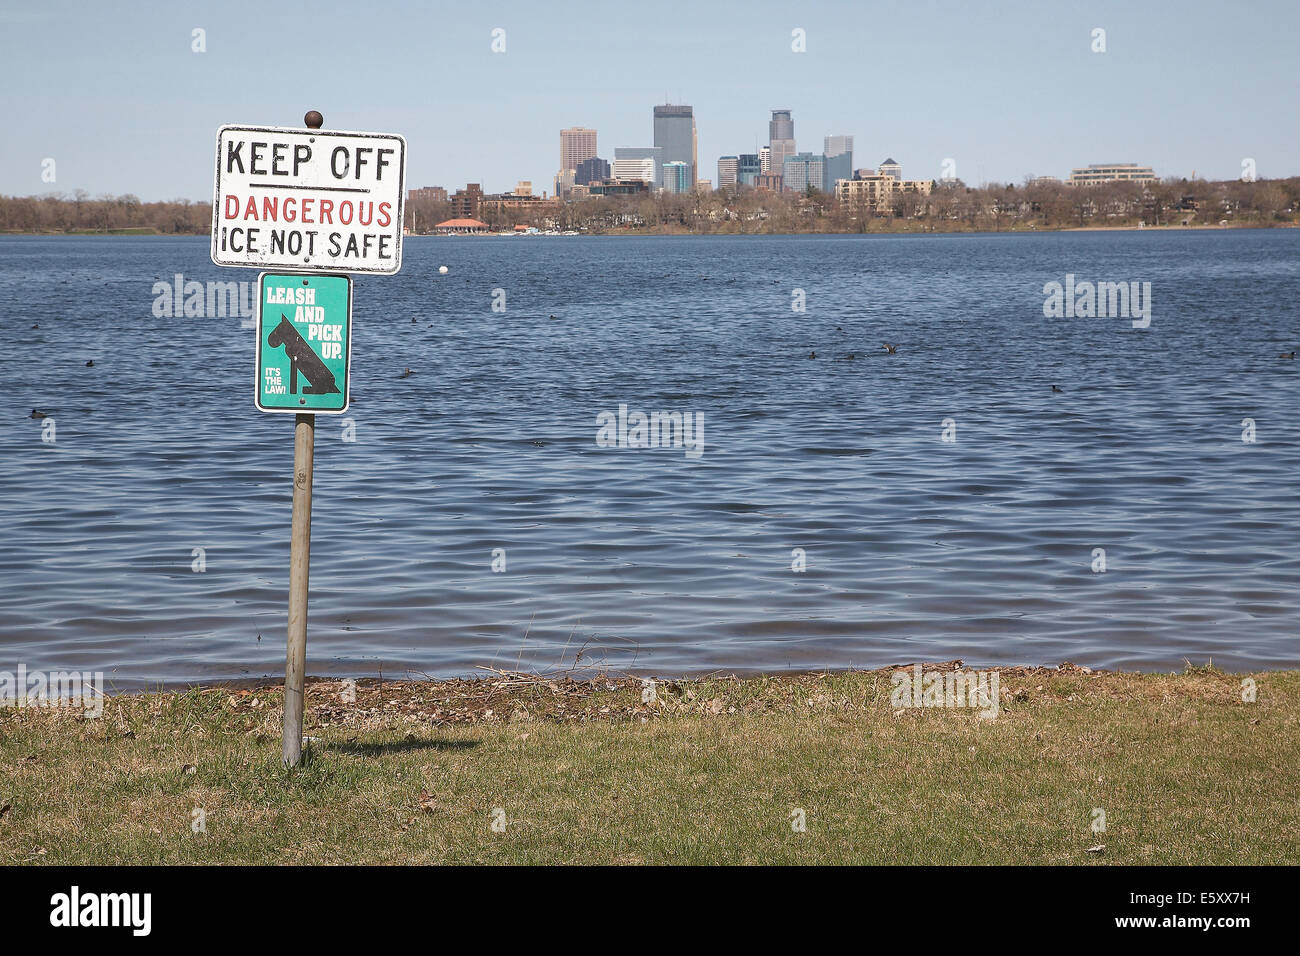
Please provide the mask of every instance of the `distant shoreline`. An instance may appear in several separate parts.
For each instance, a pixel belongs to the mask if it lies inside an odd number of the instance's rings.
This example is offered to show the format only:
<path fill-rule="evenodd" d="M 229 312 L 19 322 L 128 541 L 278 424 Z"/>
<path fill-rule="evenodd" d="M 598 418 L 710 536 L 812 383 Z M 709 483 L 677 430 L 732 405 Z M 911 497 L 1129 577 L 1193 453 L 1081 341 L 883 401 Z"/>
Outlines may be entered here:
<path fill-rule="evenodd" d="M 1038 230 L 1012 230 L 1016 231 L 1056 231 L 1079 232 L 1102 231 L 1132 231 L 1136 232 L 1157 231 L 1227 231 L 1237 229 L 1258 229 L 1263 230 L 1297 228 L 1297 224 L 1291 223 L 1261 224 L 1254 223 L 1225 225 L 1215 224 L 1207 224 L 1140 226 L 1126 225 L 1069 227 L 1064 229 Z"/>
<path fill-rule="evenodd" d="M 999 230 L 955 229 L 888 229 L 861 231 L 741 232 L 635 229 L 583 232 L 578 236 L 508 235 L 493 232 L 474 234 L 451 234 L 429 233 L 407 234 L 403 238 L 508 238 L 512 239 L 561 238 L 700 237 L 719 238 L 766 236 L 779 237 L 814 236 L 904 236 L 1037 234 L 1091 232 L 1172 232 L 1297 229 L 1300 223 L 1281 222 L 1277 223 L 1187 224 L 1168 224 L 1148 226 L 1128 225 L 1101 225 L 1003 229 Z M 60 232 L 0 231 L 0 237 L 90 238 L 210 238 L 208 232 L 182 232 L 170 233 L 134 230 L 110 230 L 106 232 L 94 231 Z"/>

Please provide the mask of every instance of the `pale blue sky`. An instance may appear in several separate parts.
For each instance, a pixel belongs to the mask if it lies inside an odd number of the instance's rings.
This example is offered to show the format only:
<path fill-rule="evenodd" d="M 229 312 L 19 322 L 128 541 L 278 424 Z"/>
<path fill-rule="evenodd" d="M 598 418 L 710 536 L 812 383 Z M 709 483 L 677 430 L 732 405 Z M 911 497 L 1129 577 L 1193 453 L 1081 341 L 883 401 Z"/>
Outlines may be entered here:
<path fill-rule="evenodd" d="M 946 157 L 968 183 L 1067 174 L 1072 165 L 1123 160 L 1150 164 L 1162 175 L 1236 178 L 1244 157 L 1254 158 L 1261 178 L 1300 174 L 1300 133 L 1294 116 L 1300 88 L 1300 1 L 1223 2 L 941 2 L 934 0 L 779 2 L 420 3 L 110 2 L 0 1 L 0 193 L 25 195 L 84 188 L 93 194 L 133 192 L 144 199 L 210 199 L 215 129 L 225 123 L 299 126 L 305 109 L 320 108 L 329 128 L 403 133 L 409 141 L 408 184 L 455 187 L 474 180 L 493 192 L 525 179 L 548 191 L 559 162 L 559 128 L 580 125 L 598 129 L 600 156 L 612 158 L 614 148 L 652 143 L 651 107 L 666 98 L 695 106 L 702 178 L 715 178 L 717 156 L 751 151 L 766 138 L 770 109 L 791 108 L 800 148 L 820 152 L 824 134 L 853 134 L 857 167 L 896 157 L 908 177 L 935 177 Z M 191 30 L 206 29 L 207 53 L 191 53 Z M 792 29 L 807 31 L 807 53 L 791 52 Z M 56 159 L 57 182 L 41 182 L 42 159 Z M 506 29 L 506 53 L 491 52 L 491 31 Z M 1107 52 L 1092 53 L 1092 30 L 1106 29 Z"/>

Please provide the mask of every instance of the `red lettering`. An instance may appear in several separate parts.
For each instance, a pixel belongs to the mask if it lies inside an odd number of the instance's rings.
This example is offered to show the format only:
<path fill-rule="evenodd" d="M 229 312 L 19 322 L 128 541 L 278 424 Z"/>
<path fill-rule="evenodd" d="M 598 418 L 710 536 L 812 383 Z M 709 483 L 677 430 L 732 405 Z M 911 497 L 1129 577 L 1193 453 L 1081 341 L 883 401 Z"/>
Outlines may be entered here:
<path fill-rule="evenodd" d="M 297 213 L 296 208 L 297 199 L 291 196 L 284 199 L 282 210 L 284 221 L 289 222 L 295 222 Z M 291 203 L 295 207 L 291 209 Z"/>
<path fill-rule="evenodd" d="M 250 219 L 257 221 L 258 219 L 255 198 L 250 195 L 247 201 L 244 215 L 243 217 L 246 221 Z"/>
<path fill-rule="evenodd" d="M 262 218 L 265 221 L 277 222 L 277 217 L 278 197 L 263 197 Z"/>
<path fill-rule="evenodd" d="M 333 209 L 334 205 L 333 201 L 323 198 L 320 200 L 319 217 L 320 224 L 333 224 Z"/>
<path fill-rule="evenodd" d="M 373 220 L 374 210 L 374 203 L 371 201 L 367 203 L 357 203 L 358 212 L 357 217 L 359 225 L 364 226 L 369 226 Z"/>
<path fill-rule="evenodd" d="M 379 218 L 377 225 L 381 227 L 388 227 L 391 223 L 391 204 L 387 202 L 381 202 L 379 205 Z"/>
<path fill-rule="evenodd" d="M 237 196 L 229 195 L 226 198 L 224 219 L 233 219 L 238 217 L 240 205 Z"/>
<path fill-rule="evenodd" d="M 312 218 L 313 214 L 312 205 L 316 200 L 313 198 L 306 198 L 302 200 L 301 221 L 305 224 L 313 224 L 316 220 Z"/>
<path fill-rule="evenodd" d="M 340 224 L 346 225 L 350 224 L 353 218 L 353 202 L 348 200 L 340 202 L 338 210 L 339 220 Z"/>

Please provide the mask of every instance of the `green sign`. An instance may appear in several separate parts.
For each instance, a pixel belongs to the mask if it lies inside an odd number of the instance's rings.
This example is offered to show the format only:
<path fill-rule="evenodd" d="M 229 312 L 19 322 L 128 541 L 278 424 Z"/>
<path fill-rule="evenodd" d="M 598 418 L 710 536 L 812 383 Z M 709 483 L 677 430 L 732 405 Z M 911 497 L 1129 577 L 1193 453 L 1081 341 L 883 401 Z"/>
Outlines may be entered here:
<path fill-rule="evenodd" d="M 258 338 L 256 361 L 256 406 L 265 412 L 341 413 L 348 408 L 351 330 L 352 280 L 346 275 L 261 274 L 259 283 Z"/>

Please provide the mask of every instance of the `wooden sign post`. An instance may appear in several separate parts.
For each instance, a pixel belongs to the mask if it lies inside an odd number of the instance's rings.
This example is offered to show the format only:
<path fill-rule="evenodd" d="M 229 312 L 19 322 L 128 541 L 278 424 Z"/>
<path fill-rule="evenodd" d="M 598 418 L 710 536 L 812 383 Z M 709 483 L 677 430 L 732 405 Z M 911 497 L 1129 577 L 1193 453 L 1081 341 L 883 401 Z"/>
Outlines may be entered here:
<path fill-rule="evenodd" d="M 315 414 L 297 414 L 295 421 L 294 462 L 294 479 L 292 501 L 290 575 L 282 753 L 285 766 L 295 766 L 301 762 L 305 682 L 307 605 L 308 601 Z"/>
<path fill-rule="evenodd" d="M 401 264 L 406 146 L 404 138 L 390 134 L 322 131 L 323 115 L 311 110 L 304 118 L 308 131 L 284 128 L 224 126 L 218 131 L 211 256 L 216 265 L 285 268 L 294 272 L 264 272 L 259 279 L 255 396 L 260 411 L 295 414 L 294 467 L 282 757 L 285 766 L 297 766 L 302 760 L 315 414 L 341 414 L 348 409 L 352 318 L 352 279 L 344 272 L 397 273 Z"/>

